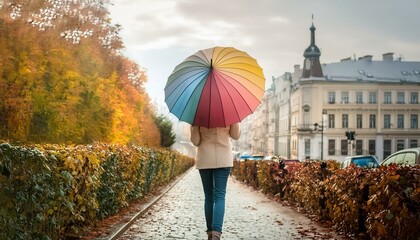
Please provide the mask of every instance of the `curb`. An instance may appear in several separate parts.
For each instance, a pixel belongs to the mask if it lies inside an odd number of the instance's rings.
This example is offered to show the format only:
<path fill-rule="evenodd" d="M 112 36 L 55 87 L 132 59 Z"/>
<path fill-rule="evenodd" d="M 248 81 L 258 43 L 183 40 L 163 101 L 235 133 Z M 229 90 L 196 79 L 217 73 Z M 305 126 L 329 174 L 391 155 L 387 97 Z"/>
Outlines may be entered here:
<path fill-rule="evenodd" d="M 156 203 L 170 190 L 182 179 L 194 169 L 194 165 L 192 167 L 182 174 L 176 179 L 171 183 L 166 186 L 158 196 L 154 196 L 151 200 L 144 204 L 144 208 L 135 214 L 134 215 L 131 219 L 118 228 L 109 235 L 105 237 L 100 237 L 95 239 L 98 240 L 115 240 L 119 238 L 134 222 L 146 212 Z"/>

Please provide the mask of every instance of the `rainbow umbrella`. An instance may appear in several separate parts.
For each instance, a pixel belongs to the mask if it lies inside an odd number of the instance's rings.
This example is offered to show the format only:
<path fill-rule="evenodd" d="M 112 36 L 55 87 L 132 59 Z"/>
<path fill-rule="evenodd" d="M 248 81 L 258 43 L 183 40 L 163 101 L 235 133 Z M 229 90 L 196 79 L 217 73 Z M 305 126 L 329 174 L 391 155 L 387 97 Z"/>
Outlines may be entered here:
<path fill-rule="evenodd" d="M 169 77 L 165 87 L 165 101 L 170 111 L 180 120 L 195 126 L 201 126 L 209 128 L 220 127 L 225 127 L 235 123 L 239 122 L 247 116 L 253 113 L 260 103 L 265 91 L 265 80 L 262 69 L 258 64 L 257 61 L 244 52 L 231 47 L 216 47 L 202 50 L 201 50 L 190 56 L 181 63 L 177 65 Z"/>

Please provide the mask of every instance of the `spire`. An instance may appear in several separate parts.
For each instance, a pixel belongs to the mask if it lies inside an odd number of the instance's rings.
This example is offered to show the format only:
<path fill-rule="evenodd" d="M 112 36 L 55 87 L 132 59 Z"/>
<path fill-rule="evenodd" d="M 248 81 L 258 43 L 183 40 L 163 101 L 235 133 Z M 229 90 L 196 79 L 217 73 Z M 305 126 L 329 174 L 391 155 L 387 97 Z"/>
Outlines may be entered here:
<path fill-rule="evenodd" d="M 312 13 L 312 25 L 310 29 L 311 31 L 311 46 L 314 45 L 312 46 L 316 46 L 315 43 L 315 32 L 316 28 L 314 26 L 314 18 Z"/>
<path fill-rule="evenodd" d="M 311 34 L 311 41 L 309 47 L 305 50 L 303 55 L 305 58 L 304 64 L 304 68 L 302 73 L 302 77 L 304 78 L 315 77 L 323 77 L 322 69 L 319 60 L 321 53 L 318 47 L 316 46 L 315 41 L 315 31 L 316 29 L 314 25 L 314 17 L 312 13 L 312 24 L 310 28 Z"/>
<path fill-rule="evenodd" d="M 309 47 L 305 50 L 304 55 L 305 58 L 318 58 L 319 60 L 319 56 L 321 55 L 319 48 L 316 46 L 315 41 L 315 31 L 316 29 L 314 25 L 313 18 L 313 13 L 312 16 L 312 24 L 310 28 L 311 34 L 311 42 Z"/>

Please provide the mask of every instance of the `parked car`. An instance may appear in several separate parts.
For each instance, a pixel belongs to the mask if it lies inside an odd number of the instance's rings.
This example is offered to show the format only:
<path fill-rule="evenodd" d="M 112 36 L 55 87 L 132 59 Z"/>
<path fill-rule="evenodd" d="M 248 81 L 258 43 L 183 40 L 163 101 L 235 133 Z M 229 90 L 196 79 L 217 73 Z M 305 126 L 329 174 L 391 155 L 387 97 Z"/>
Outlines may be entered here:
<path fill-rule="evenodd" d="M 248 160 L 253 157 L 249 155 L 244 155 L 240 157 L 240 161 Z"/>
<path fill-rule="evenodd" d="M 248 155 L 244 155 L 240 157 L 240 161 L 251 160 L 264 160 L 265 158 L 265 156 L 261 155 L 251 155 L 253 156 Z"/>
<path fill-rule="evenodd" d="M 264 160 L 265 158 L 265 156 L 263 155 L 253 155 L 251 159 L 250 157 L 250 160 Z"/>
<path fill-rule="evenodd" d="M 355 156 L 350 156 L 346 157 L 342 163 L 341 167 L 344 168 L 346 168 L 352 164 L 354 164 L 359 167 L 368 168 L 375 168 L 379 167 L 379 164 L 377 159 L 376 156 L 372 155 L 357 155 Z"/>
<path fill-rule="evenodd" d="M 398 151 L 392 154 L 386 158 L 385 159 L 381 164 L 387 166 L 385 165 L 393 164 L 411 166 L 420 164 L 420 147 L 416 147 L 418 148 L 411 148 Z"/>

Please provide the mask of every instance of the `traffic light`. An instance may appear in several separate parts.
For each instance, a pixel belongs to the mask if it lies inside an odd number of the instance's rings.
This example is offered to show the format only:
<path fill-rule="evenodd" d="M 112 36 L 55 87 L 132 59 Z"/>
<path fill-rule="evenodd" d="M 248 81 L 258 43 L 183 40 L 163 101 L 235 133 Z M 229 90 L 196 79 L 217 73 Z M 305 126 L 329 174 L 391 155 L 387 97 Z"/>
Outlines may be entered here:
<path fill-rule="evenodd" d="M 355 138 L 356 132 L 354 131 L 347 131 L 346 130 L 345 135 L 347 138 L 347 140 L 355 140 Z"/>

